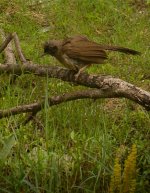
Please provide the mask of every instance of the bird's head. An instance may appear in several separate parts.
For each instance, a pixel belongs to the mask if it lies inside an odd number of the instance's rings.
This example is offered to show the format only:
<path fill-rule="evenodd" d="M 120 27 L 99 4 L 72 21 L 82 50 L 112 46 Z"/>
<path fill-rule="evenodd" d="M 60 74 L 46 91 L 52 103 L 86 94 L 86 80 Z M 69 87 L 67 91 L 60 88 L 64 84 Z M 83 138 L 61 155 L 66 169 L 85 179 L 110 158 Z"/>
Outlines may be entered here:
<path fill-rule="evenodd" d="M 49 54 L 53 56 L 55 56 L 59 48 L 60 42 L 61 41 L 56 40 L 53 40 L 45 42 L 43 46 L 44 48 L 44 54 Z"/>

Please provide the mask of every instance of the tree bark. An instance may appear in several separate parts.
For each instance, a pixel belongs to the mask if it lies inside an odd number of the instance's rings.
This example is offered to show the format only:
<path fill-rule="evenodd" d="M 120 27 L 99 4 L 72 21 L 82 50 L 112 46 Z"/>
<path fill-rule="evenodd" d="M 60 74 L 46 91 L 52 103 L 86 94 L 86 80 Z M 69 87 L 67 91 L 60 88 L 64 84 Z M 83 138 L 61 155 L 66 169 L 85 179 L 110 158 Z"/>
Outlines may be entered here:
<path fill-rule="evenodd" d="M 0 64 L 0 74 L 2 73 L 15 74 L 20 75 L 23 73 L 32 73 L 38 76 L 44 77 L 48 76 L 50 78 L 56 78 L 60 79 L 64 81 L 76 83 L 87 87 L 100 89 L 105 95 L 105 99 L 111 96 L 111 98 L 122 97 L 129 99 L 143 106 L 146 110 L 150 110 L 150 93 L 136 86 L 118 78 L 115 78 L 111 76 L 97 75 L 90 75 L 86 73 L 81 73 L 77 80 L 75 78 L 75 72 L 64 68 L 58 67 L 48 66 L 41 66 L 37 64 L 33 64 L 29 62 L 28 62 L 21 65 L 11 65 L 7 64 L 7 65 Z"/>

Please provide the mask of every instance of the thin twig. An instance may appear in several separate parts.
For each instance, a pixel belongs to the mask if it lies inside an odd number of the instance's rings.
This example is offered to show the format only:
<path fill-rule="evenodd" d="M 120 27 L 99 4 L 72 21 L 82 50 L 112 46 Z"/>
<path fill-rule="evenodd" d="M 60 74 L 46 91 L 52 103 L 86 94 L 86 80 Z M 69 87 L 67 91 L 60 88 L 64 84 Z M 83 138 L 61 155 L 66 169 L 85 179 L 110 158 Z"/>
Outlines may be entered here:
<path fill-rule="evenodd" d="M 2 38 L 4 42 L 1 44 L 0 49 L 0 53 L 6 48 L 9 43 L 13 38 L 13 34 L 9 34 L 5 40 L 5 36 L 4 33 L 2 29 L 0 29 L 0 31 Z"/>
<path fill-rule="evenodd" d="M 15 33 L 13 33 L 14 41 L 15 45 L 19 58 L 22 63 L 26 63 L 27 61 L 23 54 L 20 44 L 20 42 L 17 34 Z"/>
<path fill-rule="evenodd" d="M 0 48 L 0 52 L 4 50 L 5 58 L 6 58 L 6 62 L 4 63 L 9 64 L 13 65 L 16 64 L 16 60 L 13 50 L 12 46 L 11 41 L 13 37 L 12 33 L 11 35 L 10 33 L 6 39 L 5 38 L 5 34 L 3 30 L 2 29 L 0 30 L 1 36 L 4 42 L 2 44 Z"/>
<path fill-rule="evenodd" d="M 5 40 L 5 34 L 3 30 L 1 28 L 0 30 L 1 36 L 4 42 L 2 44 L 0 50 L 3 51 L 4 49 L 4 55 L 5 53 L 6 62 L 4 63 L 12 65 L 16 64 L 14 65 L 18 64 L 16 63 L 16 59 L 14 54 L 11 41 L 13 37 L 13 34 L 9 34 L 7 38 Z M 10 77 L 10 84 L 13 84 L 15 81 L 17 77 L 15 74 L 11 74 Z"/>

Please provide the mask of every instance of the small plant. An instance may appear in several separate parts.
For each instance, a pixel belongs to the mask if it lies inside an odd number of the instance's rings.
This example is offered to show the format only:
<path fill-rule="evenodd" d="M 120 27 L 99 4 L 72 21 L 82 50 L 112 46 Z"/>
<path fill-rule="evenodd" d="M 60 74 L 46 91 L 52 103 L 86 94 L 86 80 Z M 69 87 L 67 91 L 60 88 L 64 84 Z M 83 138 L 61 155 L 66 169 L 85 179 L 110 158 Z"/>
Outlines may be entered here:
<path fill-rule="evenodd" d="M 110 193 L 115 193 L 113 192 L 118 193 L 119 193 L 121 188 L 121 164 L 119 163 L 119 159 L 118 156 L 115 160 L 114 169 L 113 175 L 111 176 L 110 189 Z"/>
<path fill-rule="evenodd" d="M 136 165 L 137 149 L 135 144 L 133 144 L 130 153 L 125 161 L 123 172 L 121 175 L 121 164 L 119 163 L 119 159 L 120 158 L 116 157 L 115 161 L 113 174 L 111 178 L 110 187 L 110 193 L 134 193 L 136 188 Z"/>

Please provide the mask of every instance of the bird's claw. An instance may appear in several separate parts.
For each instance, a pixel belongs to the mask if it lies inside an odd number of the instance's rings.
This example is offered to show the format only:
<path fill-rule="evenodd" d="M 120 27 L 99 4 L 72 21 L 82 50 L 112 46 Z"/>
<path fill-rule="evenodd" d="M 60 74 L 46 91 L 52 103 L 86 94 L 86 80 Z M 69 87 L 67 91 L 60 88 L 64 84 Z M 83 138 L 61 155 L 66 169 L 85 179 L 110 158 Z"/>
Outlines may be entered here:
<path fill-rule="evenodd" d="M 76 75 L 75 73 L 75 81 L 77 81 L 79 77 L 80 73 L 79 71 Z"/>

